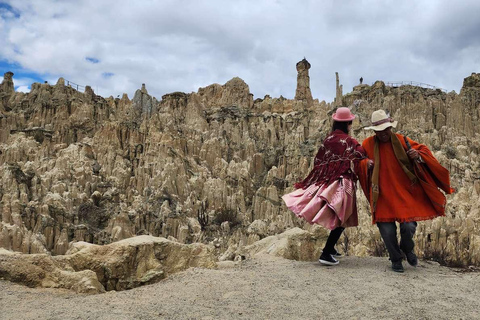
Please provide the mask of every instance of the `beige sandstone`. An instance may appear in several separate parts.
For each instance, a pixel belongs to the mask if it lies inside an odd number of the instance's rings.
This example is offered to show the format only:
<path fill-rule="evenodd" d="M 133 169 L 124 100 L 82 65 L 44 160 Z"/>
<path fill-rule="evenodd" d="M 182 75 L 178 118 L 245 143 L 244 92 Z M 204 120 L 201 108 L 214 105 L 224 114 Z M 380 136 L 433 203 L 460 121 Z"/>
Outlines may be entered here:
<path fill-rule="evenodd" d="M 204 242 L 214 245 L 216 255 L 226 260 L 240 256 L 246 247 L 258 241 L 296 227 L 316 232 L 313 227 L 305 224 L 288 211 L 281 201 L 282 195 L 293 190 L 293 184 L 307 174 L 320 142 L 329 131 L 333 104 L 312 100 L 307 94 L 295 100 L 267 97 L 254 100 L 247 84 L 237 77 L 223 85 L 214 84 L 189 94 L 177 92 L 165 95 L 158 101 L 149 95 L 143 84 L 131 101 L 125 93 L 122 98 L 101 98 L 90 89 L 82 93 L 70 87 L 61 79 L 54 85 L 34 83 L 30 93 L 13 92 L 12 74 L 6 74 L 0 88 L 0 216 L 0 244 L 3 248 L 24 253 L 49 253 L 55 256 L 65 254 L 69 246 L 81 241 L 101 245 L 140 235 L 171 237 L 180 243 Z M 480 74 L 466 77 L 460 94 L 411 86 L 389 87 L 379 80 L 372 86 L 361 84 L 340 99 L 343 106 L 351 106 L 358 119 L 354 123 L 353 137 L 362 142 L 370 133 L 361 129 L 368 125 L 371 111 L 384 108 L 399 122 L 398 129 L 413 139 L 428 145 L 442 164 L 450 170 L 456 194 L 448 196 L 447 217 L 420 223 L 416 237 L 419 255 L 453 265 L 480 264 L 479 244 L 480 164 L 478 155 L 480 150 Z M 365 197 L 358 191 L 360 227 L 348 229 L 339 246 L 350 255 L 380 255 L 385 253 L 377 229 L 371 225 Z M 299 88 L 309 89 L 308 78 L 300 74 L 309 70 L 304 66 L 299 73 Z"/>
<path fill-rule="evenodd" d="M 55 288 L 65 288 L 81 293 L 100 293 L 106 290 L 124 290 L 159 281 L 169 275 L 193 267 L 216 268 L 216 258 L 211 247 L 197 243 L 187 245 L 161 238 L 149 236 L 139 236 L 126 239 L 107 245 L 102 246 L 84 242 L 73 243 L 66 255 L 53 256 L 46 254 L 22 254 L 0 249 L 0 274 L 2 278 L 34 287 Z"/>

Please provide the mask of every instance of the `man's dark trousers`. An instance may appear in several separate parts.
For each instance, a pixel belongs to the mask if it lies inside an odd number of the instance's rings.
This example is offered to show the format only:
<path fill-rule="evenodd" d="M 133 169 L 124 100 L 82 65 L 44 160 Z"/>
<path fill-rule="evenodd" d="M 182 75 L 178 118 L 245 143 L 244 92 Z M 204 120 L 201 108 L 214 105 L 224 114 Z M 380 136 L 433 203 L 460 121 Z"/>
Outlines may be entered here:
<path fill-rule="evenodd" d="M 401 261 L 403 258 L 402 250 L 405 254 L 414 251 L 414 244 L 413 237 L 416 231 L 417 223 L 415 222 L 408 222 L 400 223 L 400 236 L 401 234 L 400 246 L 397 238 L 397 227 L 395 222 L 376 222 L 386 247 L 389 253 L 390 259 L 393 262 Z"/>

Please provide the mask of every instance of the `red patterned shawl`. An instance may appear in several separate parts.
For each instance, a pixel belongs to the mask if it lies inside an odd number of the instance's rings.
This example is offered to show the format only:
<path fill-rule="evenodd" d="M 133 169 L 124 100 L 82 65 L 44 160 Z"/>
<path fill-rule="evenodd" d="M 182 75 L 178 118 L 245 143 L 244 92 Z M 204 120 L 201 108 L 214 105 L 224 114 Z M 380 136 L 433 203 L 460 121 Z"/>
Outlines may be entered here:
<path fill-rule="evenodd" d="M 295 188 L 306 188 L 313 184 L 331 183 L 342 175 L 348 174 L 354 180 L 356 180 L 356 174 L 351 170 L 353 166 L 355 172 L 359 161 L 365 158 L 365 152 L 362 146 L 352 137 L 340 130 L 335 130 L 329 134 L 320 147 L 314 160 L 314 167 L 306 178 L 302 181 L 295 184 Z"/>

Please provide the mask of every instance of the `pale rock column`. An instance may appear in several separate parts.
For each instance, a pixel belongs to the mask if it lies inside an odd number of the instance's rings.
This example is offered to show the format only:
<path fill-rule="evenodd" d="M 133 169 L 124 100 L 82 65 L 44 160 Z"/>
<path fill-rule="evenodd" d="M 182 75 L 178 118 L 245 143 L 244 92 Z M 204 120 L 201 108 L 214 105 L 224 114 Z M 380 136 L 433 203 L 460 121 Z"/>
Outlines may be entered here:
<path fill-rule="evenodd" d="M 9 110 L 9 108 L 7 105 L 9 99 L 11 95 L 15 92 L 14 87 L 13 78 L 12 80 L 14 73 L 9 71 L 5 73 L 4 74 L 4 78 L 1 84 L 0 85 L 0 111 L 5 110 Z"/>
<path fill-rule="evenodd" d="M 305 58 L 296 64 L 297 73 L 298 71 L 297 78 L 297 86 L 296 91 L 295 100 L 306 100 L 309 105 L 313 104 L 313 100 L 310 88 L 309 70 L 311 66 L 309 62 Z"/>
<path fill-rule="evenodd" d="M 340 85 L 339 80 L 339 76 L 337 71 L 336 74 L 336 91 L 335 106 L 342 106 L 343 102 L 343 85 Z"/>
<path fill-rule="evenodd" d="M 14 87 L 13 78 L 12 80 L 14 73 L 9 71 L 5 73 L 4 74 L 4 78 L 1 84 L 0 85 L 0 92 L 5 93 L 10 95 L 10 94 L 14 93 Z"/>

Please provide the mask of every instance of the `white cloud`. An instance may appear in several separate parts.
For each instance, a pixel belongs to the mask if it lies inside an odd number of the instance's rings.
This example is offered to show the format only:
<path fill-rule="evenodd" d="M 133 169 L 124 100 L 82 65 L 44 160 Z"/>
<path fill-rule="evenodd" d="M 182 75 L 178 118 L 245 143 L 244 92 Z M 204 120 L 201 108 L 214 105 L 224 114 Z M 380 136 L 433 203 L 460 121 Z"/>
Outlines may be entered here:
<path fill-rule="evenodd" d="M 16 88 L 17 93 L 18 92 L 22 92 L 26 93 L 30 92 L 30 87 L 28 86 L 20 86 Z"/>
<path fill-rule="evenodd" d="M 48 75 L 49 82 L 60 77 L 84 85 L 90 85 L 105 96 L 127 93 L 131 96 L 144 82 L 151 94 L 159 98 L 166 93 L 176 91 L 190 92 L 213 83 L 223 83 L 236 76 L 245 80 L 256 99 L 266 94 L 294 98 L 296 82 L 295 64 L 305 56 L 312 65 L 310 75 L 313 97 L 332 101 L 335 94 L 335 71 L 339 72 L 345 93 L 350 91 L 362 75 L 366 84 L 379 80 L 409 80 L 423 82 L 458 91 L 464 78 L 474 71 L 478 72 L 480 19 L 475 16 L 480 10 L 478 1 L 418 1 L 414 2 L 374 1 L 257 1 L 249 0 L 230 2 L 217 0 L 203 1 L 172 0 L 131 2 L 126 0 L 40 1 L 8 1 L 19 17 L 0 18 L 0 39 L 5 45 L 0 46 L 0 59 L 16 62 L 28 70 Z M 87 58 L 99 60 L 94 64 Z"/>
<path fill-rule="evenodd" d="M 14 85 L 16 87 L 26 86 L 29 87 L 32 83 L 37 82 L 32 78 L 27 77 L 17 78 L 14 75 L 13 79 Z"/>

